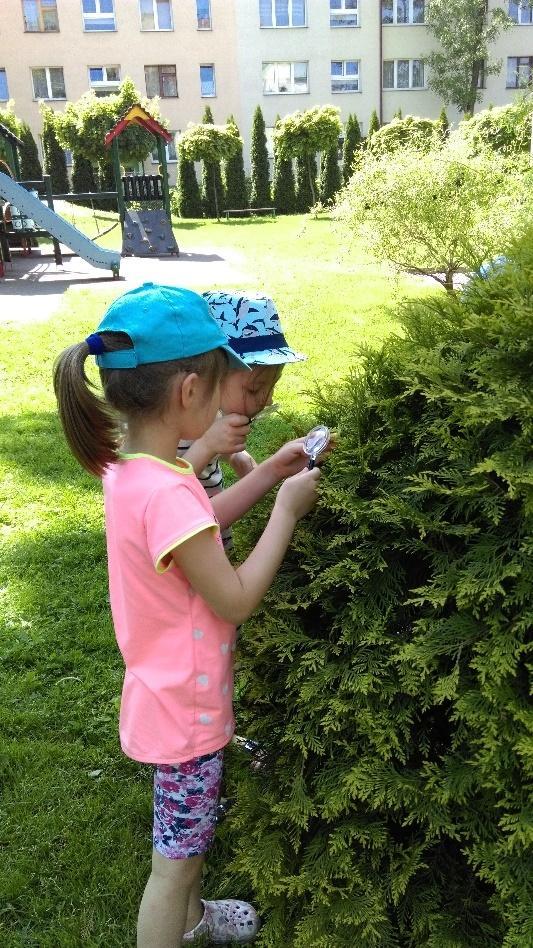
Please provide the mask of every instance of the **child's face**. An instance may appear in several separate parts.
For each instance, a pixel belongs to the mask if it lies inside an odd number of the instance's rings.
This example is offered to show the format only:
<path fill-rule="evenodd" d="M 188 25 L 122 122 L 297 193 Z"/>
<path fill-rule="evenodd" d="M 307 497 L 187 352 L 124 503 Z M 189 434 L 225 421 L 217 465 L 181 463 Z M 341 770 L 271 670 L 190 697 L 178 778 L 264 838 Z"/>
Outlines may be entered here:
<path fill-rule="evenodd" d="M 256 366 L 250 372 L 242 371 L 231 372 L 227 375 L 222 384 L 220 407 L 225 414 L 234 413 L 245 415 L 250 418 L 254 416 L 266 406 L 272 404 L 273 391 L 282 374 L 283 365 L 276 366 Z"/>

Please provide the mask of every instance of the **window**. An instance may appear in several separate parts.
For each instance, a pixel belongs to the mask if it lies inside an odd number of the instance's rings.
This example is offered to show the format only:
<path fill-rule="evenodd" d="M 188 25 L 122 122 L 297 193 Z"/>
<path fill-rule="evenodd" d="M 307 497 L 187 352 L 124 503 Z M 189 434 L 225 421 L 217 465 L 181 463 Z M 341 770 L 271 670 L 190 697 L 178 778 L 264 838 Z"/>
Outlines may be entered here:
<path fill-rule="evenodd" d="M 141 29 L 148 31 L 165 31 L 173 29 L 171 5 L 170 0 L 140 0 Z"/>
<path fill-rule="evenodd" d="M 417 59 L 399 59 L 395 60 L 386 60 L 383 64 L 383 89 L 409 89 L 424 88 L 424 64 L 423 60 Z"/>
<path fill-rule="evenodd" d="M 9 101 L 9 93 L 7 81 L 7 77 L 5 68 L 0 68 L 0 101 Z"/>
<path fill-rule="evenodd" d="M 149 97 L 160 96 L 165 98 L 178 96 L 176 65 L 151 65 L 145 67 L 145 77 L 147 96 Z"/>
<path fill-rule="evenodd" d="M 306 26 L 306 4 L 305 0 L 259 0 L 260 23 L 260 27 L 302 27 Z"/>
<path fill-rule="evenodd" d="M 117 92 L 120 84 L 120 66 L 99 66 L 97 67 L 89 67 L 89 82 L 90 86 L 95 92 L 97 96 L 105 96 Z"/>
<path fill-rule="evenodd" d="M 381 16 L 383 24 L 417 24 L 424 23 L 425 15 L 425 0 L 382 0 Z"/>
<path fill-rule="evenodd" d="M 334 28 L 341 27 L 356 27 L 359 25 L 358 16 L 358 0 L 330 0 L 330 27 Z"/>
<path fill-rule="evenodd" d="M 82 0 L 83 21 L 84 31 L 113 31 L 116 29 L 114 9 L 114 0 Z"/>
<path fill-rule="evenodd" d="M 215 68 L 213 64 L 209 64 L 205 65 L 200 65 L 200 75 L 201 97 L 212 97 L 216 95 L 215 76 Z"/>
<path fill-rule="evenodd" d="M 170 133 L 173 137 L 170 143 L 165 143 L 165 149 L 166 157 L 168 162 L 177 162 L 176 136 L 180 134 L 180 130 L 176 131 L 170 131 Z M 153 164 L 159 164 L 159 158 L 157 148 L 154 148 L 151 154 L 151 160 Z"/>
<path fill-rule="evenodd" d="M 46 68 L 31 69 L 34 95 L 34 99 L 65 99 L 66 95 L 63 72 L 63 68 Z"/>
<path fill-rule="evenodd" d="M 64 152 L 65 158 L 65 162 L 68 168 L 73 166 L 73 154 L 72 150 L 68 149 L 65 149 Z"/>
<path fill-rule="evenodd" d="M 533 81 L 533 56 L 522 56 L 520 57 L 508 57 L 507 62 L 507 88 L 527 88 Z"/>
<path fill-rule="evenodd" d="M 24 29 L 28 32 L 57 32 L 59 28 L 56 0 L 23 0 L 23 9 Z"/>
<path fill-rule="evenodd" d="M 211 17 L 210 0 L 197 0 L 196 4 L 197 12 L 197 29 L 211 29 Z"/>
<path fill-rule="evenodd" d="M 509 16 L 513 19 L 515 23 L 522 25 L 533 23 L 533 7 L 528 0 L 512 0 L 509 3 Z"/>
<path fill-rule="evenodd" d="M 360 92 L 359 79 L 359 60 L 348 60 L 346 61 L 331 61 L 331 93 L 346 92 Z"/>
<path fill-rule="evenodd" d="M 263 94 L 295 94 L 308 92 L 308 62 L 276 62 L 274 63 L 263 63 L 262 73 L 263 77 Z"/>

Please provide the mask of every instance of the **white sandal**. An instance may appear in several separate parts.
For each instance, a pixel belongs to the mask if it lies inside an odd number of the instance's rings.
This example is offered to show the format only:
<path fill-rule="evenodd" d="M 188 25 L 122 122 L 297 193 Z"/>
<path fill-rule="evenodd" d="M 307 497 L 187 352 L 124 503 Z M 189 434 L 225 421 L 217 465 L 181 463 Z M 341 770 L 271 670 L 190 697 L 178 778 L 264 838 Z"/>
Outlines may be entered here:
<path fill-rule="evenodd" d="M 259 930 L 260 920 L 255 910 L 251 904 L 237 900 L 225 900 L 207 901 L 201 900 L 204 907 L 204 916 L 195 928 L 183 935 L 183 944 L 189 944 L 207 935 L 213 944 L 225 944 L 229 942 L 240 944 L 245 944 L 254 940 Z"/>

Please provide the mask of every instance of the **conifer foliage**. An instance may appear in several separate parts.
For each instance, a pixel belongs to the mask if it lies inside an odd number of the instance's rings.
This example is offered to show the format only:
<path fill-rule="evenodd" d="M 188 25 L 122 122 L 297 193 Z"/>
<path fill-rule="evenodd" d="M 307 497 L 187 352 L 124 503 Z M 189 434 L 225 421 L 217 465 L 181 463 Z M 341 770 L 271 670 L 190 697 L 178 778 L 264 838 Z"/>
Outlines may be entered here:
<path fill-rule="evenodd" d="M 239 146 L 234 155 L 224 162 L 224 182 L 227 208 L 236 209 L 242 209 L 248 206 L 246 183 L 242 145 Z M 234 117 L 230 116 L 227 122 L 227 126 L 233 126 L 239 135 L 239 132 Z"/>
<path fill-rule="evenodd" d="M 202 185 L 201 190 L 202 204 L 204 215 L 209 218 L 218 218 L 220 209 L 224 207 L 225 198 L 220 161 L 214 160 L 205 160 L 202 164 Z M 210 107 L 206 106 L 202 121 L 206 124 L 214 124 L 213 115 Z"/>
<path fill-rule="evenodd" d="M 319 190 L 320 200 L 323 205 L 328 206 L 333 204 L 336 196 L 341 186 L 341 172 L 338 159 L 338 148 L 335 147 L 321 154 Z"/>
<path fill-rule="evenodd" d="M 405 334 L 363 354 L 363 366 L 341 387 L 317 394 L 317 419 L 339 430 L 339 444 L 324 470 L 317 512 L 299 525 L 290 555 L 261 608 L 245 628 L 241 640 L 240 727 L 265 746 L 260 769 L 244 769 L 235 776 L 236 814 L 224 832 L 234 851 L 228 884 L 247 880 L 266 922 L 258 943 L 263 948 L 502 948 L 522 948 L 533 943 L 530 798 L 532 777 L 530 684 L 533 613 L 533 484 L 531 474 L 533 423 L 533 310 L 531 302 L 533 239 L 532 232 L 508 254 L 509 262 L 486 280 L 476 279 L 463 296 L 441 294 L 405 308 Z"/>
<path fill-rule="evenodd" d="M 265 124 L 261 108 L 257 105 L 253 120 L 251 146 L 251 198 L 250 203 L 252 207 L 257 208 L 271 206 L 269 161 L 265 129 Z"/>
<path fill-rule="evenodd" d="M 42 134 L 42 143 L 46 173 L 50 175 L 53 193 L 67 193 L 70 189 L 64 150 L 59 143 L 57 135 L 55 113 L 49 107 L 43 107 L 41 112 L 43 125 Z"/>
<path fill-rule="evenodd" d="M 373 134 L 380 129 L 380 122 L 376 110 L 374 109 L 371 114 L 368 131 L 368 140 L 370 140 Z"/>
<path fill-rule="evenodd" d="M 72 180 L 72 190 L 76 193 L 85 193 L 98 191 L 95 173 L 91 162 L 82 154 L 78 153 L 73 153 Z M 91 207 L 91 199 L 85 201 L 76 202 Z M 115 190 L 115 183 L 110 190 Z M 98 204 L 98 208 L 102 205 Z"/>
<path fill-rule="evenodd" d="M 200 218 L 202 214 L 202 201 L 195 169 L 194 161 L 186 157 L 181 150 L 178 150 L 178 162 L 177 185 L 171 195 L 173 211 L 183 218 Z"/>
<path fill-rule="evenodd" d="M 20 129 L 18 136 L 25 145 L 20 151 L 20 169 L 21 179 L 35 181 L 42 179 L 42 167 L 39 159 L 37 146 L 29 125 L 25 122 L 21 122 Z"/>
<path fill-rule="evenodd" d="M 347 121 L 345 129 L 343 147 L 342 174 L 343 183 L 347 182 L 353 171 L 354 160 L 356 153 L 361 148 L 361 135 L 360 126 L 355 114 L 350 114 Z"/>

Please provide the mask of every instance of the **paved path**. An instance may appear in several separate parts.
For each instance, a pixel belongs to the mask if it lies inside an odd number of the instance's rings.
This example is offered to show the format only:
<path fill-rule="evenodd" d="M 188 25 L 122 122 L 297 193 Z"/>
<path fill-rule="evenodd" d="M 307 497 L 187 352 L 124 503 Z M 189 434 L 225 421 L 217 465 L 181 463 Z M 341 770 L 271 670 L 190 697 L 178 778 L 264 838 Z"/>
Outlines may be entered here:
<path fill-rule="evenodd" d="M 219 285 L 245 287 L 251 282 L 244 269 L 244 261 L 234 251 L 201 249 L 201 251 L 180 251 L 180 257 L 158 258 L 146 258 L 128 257 L 121 259 L 120 280 L 114 281 L 110 272 L 94 268 L 79 257 L 64 255 L 62 267 L 56 266 L 53 256 L 41 256 L 37 248 L 29 258 L 13 252 L 13 263 L 5 265 L 5 278 L 0 280 L 0 324 L 14 324 L 48 320 L 58 308 L 67 289 L 78 290 L 110 291 L 119 294 L 148 280 L 200 289 L 205 289 Z"/>

